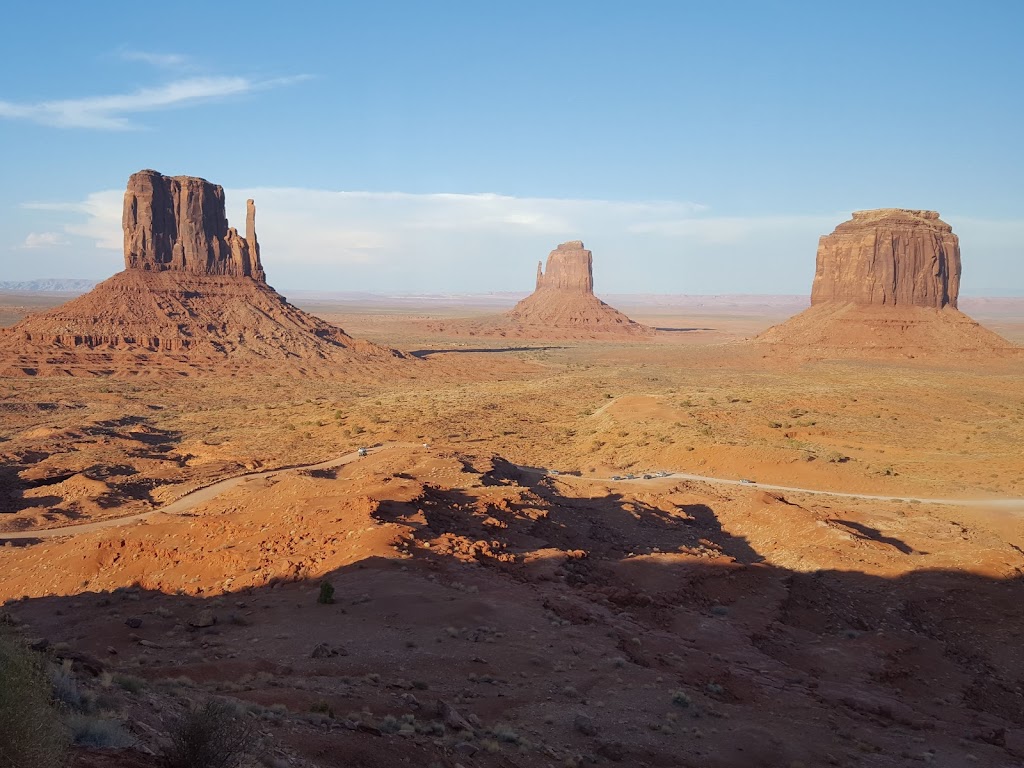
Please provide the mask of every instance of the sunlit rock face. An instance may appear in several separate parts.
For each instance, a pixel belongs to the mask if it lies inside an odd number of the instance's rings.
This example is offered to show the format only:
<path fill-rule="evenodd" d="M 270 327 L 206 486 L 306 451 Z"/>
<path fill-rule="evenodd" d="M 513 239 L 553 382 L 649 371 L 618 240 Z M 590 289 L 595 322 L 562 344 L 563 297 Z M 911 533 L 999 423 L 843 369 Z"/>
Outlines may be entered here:
<path fill-rule="evenodd" d="M 125 266 L 129 269 L 184 272 L 190 274 L 249 277 L 262 282 L 265 277 L 260 261 L 255 229 L 255 206 L 252 200 L 247 201 L 246 237 L 240 236 L 236 229 L 228 226 L 223 188 L 200 178 L 186 176 L 168 177 L 152 170 L 144 170 L 130 176 L 124 198 L 123 218 Z"/>
<path fill-rule="evenodd" d="M 956 308 L 961 272 L 959 242 L 950 225 L 942 221 L 937 212 L 889 208 L 855 212 L 850 220 L 842 223 L 830 234 L 820 238 L 811 297 L 812 305 L 834 302 L 882 306 L 887 305 L 941 308 L 947 306 Z"/>

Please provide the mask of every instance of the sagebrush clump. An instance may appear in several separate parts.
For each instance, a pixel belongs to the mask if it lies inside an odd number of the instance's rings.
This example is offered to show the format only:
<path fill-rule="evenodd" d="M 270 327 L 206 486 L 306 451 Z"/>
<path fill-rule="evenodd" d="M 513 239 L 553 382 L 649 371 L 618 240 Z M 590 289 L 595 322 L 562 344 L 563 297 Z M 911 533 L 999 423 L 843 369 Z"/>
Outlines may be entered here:
<path fill-rule="evenodd" d="M 237 768 L 248 754 L 253 734 L 253 729 L 250 720 L 227 702 L 212 700 L 205 704 L 186 711 L 171 729 L 171 745 L 163 752 L 160 765 L 164 768 Z"/>
<path fill-rule="evenodd" d="M 51 684 L 43 668 L 41 659 L 15 640 L 0 633 L 0 768 L 60 768 L 65 765 L 68 742 L 68 735 L 52 699 Z"/>

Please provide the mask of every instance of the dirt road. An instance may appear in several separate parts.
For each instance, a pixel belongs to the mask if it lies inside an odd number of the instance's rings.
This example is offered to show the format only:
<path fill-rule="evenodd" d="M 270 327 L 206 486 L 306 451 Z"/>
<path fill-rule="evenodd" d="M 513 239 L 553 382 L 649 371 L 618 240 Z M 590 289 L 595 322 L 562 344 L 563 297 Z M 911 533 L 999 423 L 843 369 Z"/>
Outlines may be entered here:
<path fill-rule="evenodd" d="M 10 532 L 0 532 L 0 540 L 27 540 L 79 535 L 107 528 L 119 527 L 139 522 L 157 515 L 181 515 L 214 498 L 245 483 L 274 477 L 283 473 L 304 470 L 330 469 L 345 465 L 360 457 L 357 450 L 340 457 L 313 464 L 293 466 L 234 476 L 194 490 L 157 509 L 134 515 L 95 522 L 57 528 Z M 412 444 L 391 443 L 366 449 L 372 454 L 386 447 L 412 447 Z"/>
<path fill-rule="evenodd" d="M 244 483 L 273 477 L 287 472 L 336 468 L 352 462 L 359 458 L 357 450 L 340 457 L 313 464 L 288 467 L 231 477 L 192 491 L 158 509 L 135 515 L 96 522 L 55 528 L 13 532 L 0 532 L 0 541 L 29 540 L 79 535 L 107 528 L 124 526 L 143 521 L 156 515 L 181 515 L 212 499 Z M 608 478 L 584 477 L 554 473 L 546 469 L 519 467 L 523 471 L 554 478 L 571 478 L 578 481 L 624 484 L 650 484 L 665 480 L 685 480 L 720 485 L 794 493 L 895 503 L 904 502 L 989 508 L 1024 512 L 1024 499 L 962 499 L 872 495 L 802 488 L 676 472 L 660 477 L 613 480 Z M 371 453 L 393 447 L 416 447 L 410 443 L 387 443 L 367 449 Z"/>

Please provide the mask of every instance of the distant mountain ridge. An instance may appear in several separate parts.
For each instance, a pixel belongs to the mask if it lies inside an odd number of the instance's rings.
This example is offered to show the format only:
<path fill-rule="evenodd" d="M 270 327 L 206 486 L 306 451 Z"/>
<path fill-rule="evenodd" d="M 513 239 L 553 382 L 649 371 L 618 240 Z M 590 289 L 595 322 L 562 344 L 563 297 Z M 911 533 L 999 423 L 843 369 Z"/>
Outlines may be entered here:
<path fill-rule="evenodd" d="M 52 278 L 21 281 L 0 281 L 0 290 L 10 291 L 41 292 L 83 293 L 92 289 L 98 282 L 94 280 L 82 279 L 62 279 Z"/>

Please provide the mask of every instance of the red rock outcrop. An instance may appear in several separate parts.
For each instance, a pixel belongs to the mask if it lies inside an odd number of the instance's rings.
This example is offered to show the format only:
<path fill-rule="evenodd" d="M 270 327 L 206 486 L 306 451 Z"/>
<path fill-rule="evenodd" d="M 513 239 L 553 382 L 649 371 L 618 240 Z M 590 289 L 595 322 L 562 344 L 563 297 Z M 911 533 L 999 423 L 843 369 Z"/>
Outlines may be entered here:
<path fill-rule="evenodd" d="M 916 306 L 940 309 L 946 306 L 956 308 L 961 272 L 959 241 L 950 225 L 940 220 L 938 212 L 889 208 L 854 212 L 852 219 L 837 226 L 833 233 L 820 238 L 811 297 L 812 305 L 834 302 L 890 306 Z"/>
<path fill-rule="evenodd" d="M 252 200 L 247 201 L 246 237 L 242 238 L 235 229 L 228 226 L 223 188 L 200 178 L 185 176 L 167 177 L 153 170 L 144 170 L 130 176 L 124 198 L 123 217 L 125 268 L 158 271 L 176 271 L 194 274 L 248 277 L 262 281 L 266 278 L 260 262 L 255 230 L 255 206 Z"/>
<path fill-rule="evenodd" d="M 542 268 L 542 263 L 538 262 L 536 290 L 561 290 L 593 296 L 592 252 L 584 248 L 582 241 L 571 241 L 561 244 L 548 255 L 546 273 Z"/>
<path fill-rule="evenodd" d="M 905 209 L 879 209 L 855 212 L 852 219 L 837 226 L 832 234 L 820 237 L 809 309 L 760 334 L 755 341 L 772 345 L 776 350 L 804 358 L 854 357 L 889 358 L 951 358 L 1016 355 L 1019 350 L 1008 341 L 981 326 L 956 308 L 961 274 L 960 241 L 937 212 Z"/>
<path fill-rule="evenodd" d="M 570 241 L 560 245 L 549 254 L 545 270 L 538 264 L 536 290 L 507 313 L 507 317 L 526 330 L 530 328 L 573 333 L 643 335 L 653 333 L 652 329 L 635 322 L 597 298 L 593 290 L 593 260 L 591 251 L 585 249 L 581 241 Z"/>
<path fill-rule="evenodd" d="M 63 374 L 148 375 L 169 369 L 216 369 L 226 362 L 234 370 L 285 362 L 292 373 L 349 374 L 363 363 L 390 361 L 404 357 L 400 352 L 350 338 L 344 331 L 291 305 L 265 281 L 255 229 L 255 204 L 248 200 L 245 238 L 227 224 L 222 187 L 194 177 L 167 177 L 149 170 L 131 175 L 124 201 L 124 250 L 126 269 L 70 302 L 38 314 L 0 332 L 0 374 Z"/>
<path fill-rule="evenodd" d="M 604 339 L 620 336 L 632 337 L 654 335 L 653 329 L 636 322 L 597 298 L 593 291 L 593 260 L 591 251 L 585 249 L 581 241 L 570 241 L 560 245 L 548 255 L 546 267 L 538 262 L 535 291 L 502 315 L 484 317 L 474 320 L 425 323 L 429 331 L 449 335 L 491 338 L 551 339 Z"/>

